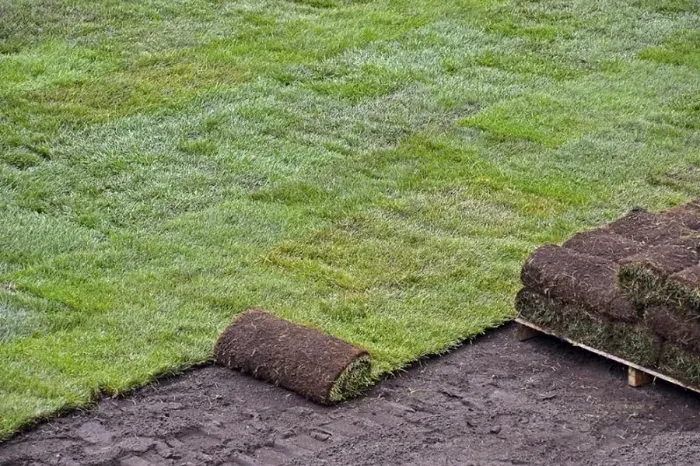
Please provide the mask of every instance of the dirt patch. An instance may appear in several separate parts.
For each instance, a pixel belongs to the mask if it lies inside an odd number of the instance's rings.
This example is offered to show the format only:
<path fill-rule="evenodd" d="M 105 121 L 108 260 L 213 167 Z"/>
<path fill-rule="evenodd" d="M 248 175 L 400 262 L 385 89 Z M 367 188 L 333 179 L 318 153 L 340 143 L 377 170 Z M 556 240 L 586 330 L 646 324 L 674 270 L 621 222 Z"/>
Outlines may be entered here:
<path fill-rule="evenodd" d="M 363 398 L 326 409 L 285 390 L 220 367 L 205 367 L 141 390 L 126 399 L 107 399 L 91 410 L 66 415 L 0 445 L 0 464 L 161 465 L 426 465 L 490 465 L 511 464 L 644 465 L 692 464 L 700 455 L 700 397 L 662 382 L 638 389 L 627 387 L 624 367 L 547 337 L 517 343 L 513 326 L 505 326 L 445 356 L 418 364 L 402 375 L 382 382 Z"/>
<path fill-rule="evenodd" d="M 595 313 L 601 313 L 620 320 L 636 321 L 639 315 L 633 305 L 619 293 L 616 286 L 618 266 L 613 262 L 602 258 L 579 253 L 559 246 L 546 245 L 536 250 L 527 260 L 522 269 L 521 280 L 526 287 L 540 294 L 562 301 L 563 303 L 574 304 Z"/>
<path fill-rule="evenodd" d="M 289 322 L 259 310 L 249 310 L 238 317 L 222 334 L 215 346 L 214 357 L 216 362 L 229 368 L 238 370 L 289 389 L 322 404 L 331 404 L 356 395 L 371 383 L 371 369 L 369 353 L 365 350 L 311 328 Z"/>

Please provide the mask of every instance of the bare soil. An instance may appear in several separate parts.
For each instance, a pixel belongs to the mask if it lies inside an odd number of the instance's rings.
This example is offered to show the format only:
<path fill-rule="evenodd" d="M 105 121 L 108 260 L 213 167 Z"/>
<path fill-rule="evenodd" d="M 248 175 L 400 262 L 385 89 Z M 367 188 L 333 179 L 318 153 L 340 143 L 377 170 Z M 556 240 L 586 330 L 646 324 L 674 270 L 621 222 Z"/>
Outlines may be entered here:
<path fill-rule="evenodd" d="M 220 367 L 200 368 L 143 389 L 126 398 L 102 400 L 95 408 L 62 416 L 0 445 L 0 465 L 93 464 L 134 466 L 157 465 L 496 465 L 515 464 L 648 465 L 695 464 L 700 455 L 700 396 L 661 382 L 637 389 L 626 386 L 626 368 L 546 336 L 523 342 L 515 341 L 513 324 L 485 335 L 447 355 L 423 361 L 401 375 L 384 380 L 362 398 L 334 407 L 321 407 L 283 389 Z"/>

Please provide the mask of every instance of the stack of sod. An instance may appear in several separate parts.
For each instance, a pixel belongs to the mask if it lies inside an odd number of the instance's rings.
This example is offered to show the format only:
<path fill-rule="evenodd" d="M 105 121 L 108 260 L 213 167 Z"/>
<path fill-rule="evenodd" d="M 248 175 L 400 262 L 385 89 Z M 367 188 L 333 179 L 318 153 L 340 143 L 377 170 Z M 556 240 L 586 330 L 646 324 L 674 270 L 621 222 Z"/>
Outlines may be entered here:
<path fill-rule="evenodd" d="M 311 328 L 285 321 L 265 312 L 253 309 L 241 314 L 221 335 L 214 348 L 214 358 L 217 363 L 232 369 L 236 369 L 293 391 L 321 404 L 333 404 L 355 396 L 371 383 L 371 358 L 366 350 Z"/>
<path fill-rule="evenodd" d="M 700 264 L 700 237 L 696 234 L 666 241 L 620 261 L 619 286 L 623 293 L 643 309 L 645 324 L 665 339 L 657 368 L 661 372 L 691 384 L 700 385 Z"/>
<path fill-rule="evenodd" d="M 700 202 L 695 202 L 657 213 L 635 210 L 604 227 L 575 235 L 561 246 L 545 245 L 534 252 L 523 266 L 521 278 L 525 287 L 515 299 L 521 317 L 555 333 L 665 374 L 691 384 L 700 385 Z"/>

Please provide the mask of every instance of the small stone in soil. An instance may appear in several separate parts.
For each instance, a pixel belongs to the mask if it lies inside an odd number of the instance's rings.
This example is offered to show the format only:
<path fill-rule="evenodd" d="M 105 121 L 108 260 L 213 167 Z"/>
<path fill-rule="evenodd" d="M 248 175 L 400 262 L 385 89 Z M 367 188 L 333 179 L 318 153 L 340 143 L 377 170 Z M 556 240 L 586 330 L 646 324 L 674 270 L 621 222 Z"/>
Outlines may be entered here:
<path fill-rule="evenodd" d="M 500 433 L 501 429 L 501 427 L 497 425 L 496 426 L 492 426 L 489 431 L 489 433 L 493 434 L 497 434 Z"/>
<path fill-rule="evenodd" d="M 310 436 L 315 439 L 320 441 L 324 441 L 324 442 L 329 439 L 331 435 L 328 433 L 315 430 L 311 431 Z"/>

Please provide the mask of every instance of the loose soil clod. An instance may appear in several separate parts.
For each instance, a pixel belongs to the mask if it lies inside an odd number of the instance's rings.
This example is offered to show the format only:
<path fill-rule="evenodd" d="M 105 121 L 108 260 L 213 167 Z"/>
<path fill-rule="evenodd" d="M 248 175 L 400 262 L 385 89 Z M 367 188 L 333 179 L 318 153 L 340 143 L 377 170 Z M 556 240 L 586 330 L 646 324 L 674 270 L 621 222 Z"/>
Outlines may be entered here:
<path fill-rule="evenodd" d="M 371 362 L 369 353 L 364 349 L 318 331 L 314 329 L 286 321 L 261 310 L 249 310 L 241 315 L 224 331 L 215 345 L 214 356 L 216 362 L 232 369 L 237 369 L 261 379 L 269 381 L 298 393 L 314 401 L 324 404 L 332 404 L 354 396 L 371 383 Z"/>

